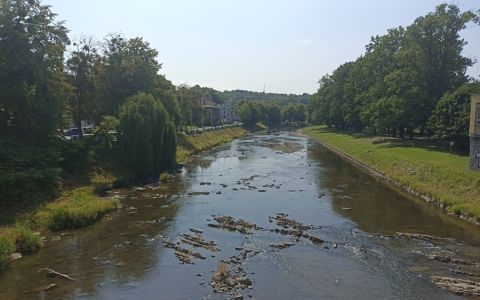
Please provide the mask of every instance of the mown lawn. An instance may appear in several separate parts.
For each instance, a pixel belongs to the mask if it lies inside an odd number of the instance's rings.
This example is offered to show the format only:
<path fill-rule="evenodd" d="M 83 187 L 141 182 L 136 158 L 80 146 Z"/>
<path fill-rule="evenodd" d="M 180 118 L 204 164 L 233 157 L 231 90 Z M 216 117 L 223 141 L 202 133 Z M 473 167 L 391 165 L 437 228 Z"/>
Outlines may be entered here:
<path fill-rule="evenodd" d="M 411 187 L 418 192 L 429 196 L 434 200 L 438 201 L 447 207 L 448 211 L 458 214 L 463 214 L 476 217 L 480 221 L 480 173 L 469 170 L 468 165 L 468 157 L 456 154 L 450 154 L 446 148 L 437 146 L 427 141 L 389 138 L 390 137 L 374 137 L 362 134 L 345 133 L 328 129 L 322 126 L 312 126 L 304 129 L 304 133 L 332 147 L 389 176 L 403 184 Z"/>

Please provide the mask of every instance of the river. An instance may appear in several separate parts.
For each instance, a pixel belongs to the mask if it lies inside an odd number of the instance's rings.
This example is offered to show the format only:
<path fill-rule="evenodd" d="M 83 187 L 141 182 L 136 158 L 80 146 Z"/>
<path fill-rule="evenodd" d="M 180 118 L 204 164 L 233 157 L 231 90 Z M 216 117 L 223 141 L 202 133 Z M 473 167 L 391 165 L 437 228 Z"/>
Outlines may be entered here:
<path fill-rule="evenodd" d="M 480 236 L 478 228 L 449 216 L 421 201 L 410 198 L 353 166 L 311 139 L 291 133 L 284 132 L 245 137 L 196 157 L 172 182 L 125 191 L 117 191 L 112 195 L 123 199 L 123 207 L 91 227 L 52 236 L 41 251 L 13 262 L 9 269 L 0 274 L 0 299 L 228 299 L 242 296 L 247 299 L 455 299 L 460 297 L 438 287 L 432 281 L 432 276 L 458 277 L 473 280 L 478 264 L 443 262 L 432 257 L 454 258 L 469 262 L 480 261 Z M 224 267 L 221 275 L 244 279 L 245 285 L 222 293 L 215 292 L 210 283 L 216 272 Z M 46 267 L 71 276 L 75 281 L 49 276 L 40 270 Z M 224 220 L 237 225 L 237 230 L 221 229 Z M 304 236 L 294 236 L 296 226 L 303 226 Z M 193 251 L 184 255 L 178 252 L 179 248 Z"/>

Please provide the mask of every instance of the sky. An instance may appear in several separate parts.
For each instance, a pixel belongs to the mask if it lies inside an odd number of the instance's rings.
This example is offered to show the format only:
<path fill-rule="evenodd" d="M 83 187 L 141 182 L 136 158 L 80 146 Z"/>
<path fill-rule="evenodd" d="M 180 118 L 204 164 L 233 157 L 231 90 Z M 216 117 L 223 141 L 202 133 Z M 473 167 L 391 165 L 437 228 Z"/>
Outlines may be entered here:
<path fill-rule="evenodd" d="M 141 36 L 159 51 L 158 61 L 162 64 L 161 73 L 175 84 L 186 83 L 190 85 L 198 84 L 221 90 L 243 89 L 262 92 L 265 86 L 266 92 L 293 93 L 314 93 L 318 88 L 318 80 L 324 75 L 331 72 L 345 62 L 354 60 L 362 54 L 372 35 L 384 35 L 388 28 L 410 25 L 416 18 L 434 10 L 436 5 L 443 3 L 456 4 L 463 10 L 480 10 L 480 0 L 441 1 L 437 0 L 237 0 L 86 0 L 79 1 L 63 0 L 44 0 L 43 3 L 51 5 L 59 20 L 65 20 L 72 40 L 86 35 L 101 40 L 110 33 L 121 33 L 128 38 Z M 464 50 L 464 56 L 480 59 L 480 26 L 470 24 L 461 36 L 469 43 Z M 480 62 L 468 70 L 469 75 L 480 78 Z"/>

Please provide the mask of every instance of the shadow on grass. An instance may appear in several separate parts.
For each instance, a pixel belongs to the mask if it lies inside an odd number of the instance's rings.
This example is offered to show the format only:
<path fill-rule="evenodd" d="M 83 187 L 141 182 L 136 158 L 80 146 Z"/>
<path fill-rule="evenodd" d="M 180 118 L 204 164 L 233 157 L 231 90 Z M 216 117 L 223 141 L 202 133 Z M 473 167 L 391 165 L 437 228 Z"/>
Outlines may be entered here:
<path fill-rule="evenodd" d="M 427 137 L 414 137 L 413 139 L 405 138 L 398 138 L 389 136 L 381 135 L 375 135 L 371 132 L 359 132 L 345 131 L 336 129 L 326 128 L 320 128 L 311 130 L 314 132 L 323 133 L 332 133 L 344 135 L 356 139 L 360 139 L 369 138 L 373 139 L 372 144 L 374 145 L 378 145 L 385 148 L 419 148 L 424 150 L 437 152 L 450 153 L 450 147 L 448 142 L 440 142 L 434 141 Z M 464 156 L 468 156 L 468 152 L 452 149 L 452 154 Z"/>

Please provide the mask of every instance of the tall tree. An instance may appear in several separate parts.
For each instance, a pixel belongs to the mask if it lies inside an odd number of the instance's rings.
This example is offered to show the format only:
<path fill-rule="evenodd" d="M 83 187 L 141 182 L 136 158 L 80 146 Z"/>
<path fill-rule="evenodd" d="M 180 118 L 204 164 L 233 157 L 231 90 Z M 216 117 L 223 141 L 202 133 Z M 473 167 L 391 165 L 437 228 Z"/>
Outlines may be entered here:
<path fill-rule="evenodd" d="M 120 35 L 111 35 L 106 39 L 104 53 L 105 58 L 104 83 L 105 81 L 104 92 L 103 114 L 108 115 L 115 115 L 119 107 L 125 102 L 127 98 L 135 95 L 140 92 L 153 93 L 159 79 L 158 75 L 161 65 L 156 59 L 158 54 L 157 50 L 151 48 L 149 43 L 140 38 L 126 39 Z"/>
<path fill-rule="evenodd" d="M 96 44 L 92 38 L 87 38 L 83 37 L 73 43 L 74 48 L 66 62 L 66 66 L 68 73 L 70 82 L 74 88 L 75 95 L 72 107 L 72 113 L 78 129 L 80 138 L 83 136 L 81 121 L 85 119 L 93 120 L 98 109 L 99 100 L 100 68 L 101 58 L 97 51 Z"/>
<path fill-rule="evenodd" d="M 37 0 L 24 1 L 20 0 L 2 0 L 0 10 L 0 135 L 12 135 L 26 138 L 41 139 L 54 134 L 61 117 L 67 85 L 63 71 L 63 64 L 65 48 L 69 41 L 67 37 L 67 31 L 62 22 L 57 22 L 54 14 L 48 6 L 43 5 Z"/>

